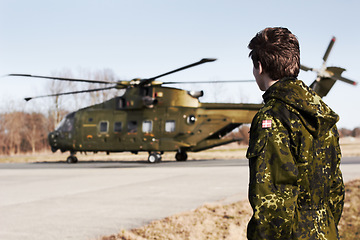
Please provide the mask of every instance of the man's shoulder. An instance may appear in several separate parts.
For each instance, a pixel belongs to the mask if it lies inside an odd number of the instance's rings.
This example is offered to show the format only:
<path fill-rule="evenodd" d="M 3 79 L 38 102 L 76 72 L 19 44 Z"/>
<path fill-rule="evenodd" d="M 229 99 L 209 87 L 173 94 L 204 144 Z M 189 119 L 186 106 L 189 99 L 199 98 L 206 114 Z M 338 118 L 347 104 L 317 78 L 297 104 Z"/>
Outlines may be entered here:
<path fill-rule="evenodd" d="M 258 124 L 260 123 L 267 120 L 271 120 L 276 125 L 272 125 L 273 128 L 273 126 L 277 126 L 279 125 L 279 121 L 281 122 L 283 118 L 289 118 L 290 116 L 290 110 L 289 110 L 291 107 L 285 103 L 279 100 L 275 99 L 271 99 L 271 100 L 265 103 L 263 107 L 259 110 L 257 114 L 255 115 L 253 123 L 259 123 L 255 126 L 262 126 L 260 127 L 263 128 L 262 123 L 261 125 Z"/>
<path fill-rule="evenodd" d="M 289 130 L 297 121 L 293 115 L 294 115 L 289 109 L 290 107 L 284 103 L 278 100 L 274 99 L 269 102 L 262 107 L 255 116 L 253 120 L 251 125 L 250 136 L 251 140 L 262 138 L 266 139 L 269 137 L 277 135 L 281 133 L 289 134 Z"/>
<path fill-rule="evenodd" d="M 260 110 L 255 116 L 251 125 L 249 147 L 247 153 L 247 158 L 250 159 L 254 157 L 259 155 L 263 150 L 269 140 L 270 139 L 274 139 L 274 137 L 278 135 L 282 130 L 282 125 L 276 117 L 272 113 L 271 108 L 267 109 L 265 108 Z"/>
<path fill-rule="evenodd" d="M 269 129 L 273 127 L 273 124 L 272 124 L 274 121 L 275 120 L 273 114 L 272 116 L 271 108 L 267 109 L 265 108 L 261 108 L 255 116 L 252 122 L 251 127 L 253 130 L 258 129 Z"/>

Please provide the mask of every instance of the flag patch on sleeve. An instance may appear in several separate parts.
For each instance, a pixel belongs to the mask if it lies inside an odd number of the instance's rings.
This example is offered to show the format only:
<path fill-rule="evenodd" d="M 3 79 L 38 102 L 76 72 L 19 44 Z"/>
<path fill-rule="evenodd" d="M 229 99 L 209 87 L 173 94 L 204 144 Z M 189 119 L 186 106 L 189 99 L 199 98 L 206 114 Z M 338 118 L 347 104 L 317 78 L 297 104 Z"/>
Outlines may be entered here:
<path fill-rule="evenodd" d="M 272 120 L 263 120 L 262 123 L 262 128 L 271 128 L 272 126 Z"/>

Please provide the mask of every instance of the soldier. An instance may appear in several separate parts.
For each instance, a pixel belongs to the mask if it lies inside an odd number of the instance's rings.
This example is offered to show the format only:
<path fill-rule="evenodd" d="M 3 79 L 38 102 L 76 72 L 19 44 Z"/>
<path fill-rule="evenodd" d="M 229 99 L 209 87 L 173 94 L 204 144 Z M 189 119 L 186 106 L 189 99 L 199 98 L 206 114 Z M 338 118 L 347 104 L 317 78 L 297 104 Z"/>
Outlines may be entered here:
<path fill-rule="evenodd" d="M 344 197 L 344 186 L 341 172 L 339 168 L 341 155 L 338 139 L 338 132 L 335 124 L 339 119 L 338 115 L 329 108 L 316 93 L 297 78 L 300 65 L 300 53 L 298 39 L 287 28 L 267 28 L 257 33 L 247 46 L 251 51 L 249 55 L 253 62 L 253 74 L 260 89 L 265 92 L 263 98 L 265 103 L 253 119 L 250 131 L 250 141 L 247 153 L 250 171 L 249 200 L 253 210 L 253 216 L 248 224 L 247 233 L 248 239 L 339 239 L 337 226 L 342 213 Z"/>

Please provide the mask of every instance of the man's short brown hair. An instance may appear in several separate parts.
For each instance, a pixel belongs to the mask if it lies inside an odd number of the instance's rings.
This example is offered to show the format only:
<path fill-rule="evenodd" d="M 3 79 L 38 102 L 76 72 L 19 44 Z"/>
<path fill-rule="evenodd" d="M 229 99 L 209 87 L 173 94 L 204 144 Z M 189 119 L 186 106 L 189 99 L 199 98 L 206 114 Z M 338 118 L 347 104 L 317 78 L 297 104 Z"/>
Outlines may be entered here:
<path fill-rule="evenodd" d="M 300 52 L 299 43 L 295 35 L 290 32 L 287 28 L 277 27 L 275 28 L 267 28 L 257 33 L 255 37 L 249 43 L 248 47 L 251 51 L 249 55 L 252 59 L 255 68 L 259 68 L 258 62 L 260 62 L 264 71 L 268 74 L 271 79 L 276 80 L 286 77 L 298 77 L 300 66 Z"/>

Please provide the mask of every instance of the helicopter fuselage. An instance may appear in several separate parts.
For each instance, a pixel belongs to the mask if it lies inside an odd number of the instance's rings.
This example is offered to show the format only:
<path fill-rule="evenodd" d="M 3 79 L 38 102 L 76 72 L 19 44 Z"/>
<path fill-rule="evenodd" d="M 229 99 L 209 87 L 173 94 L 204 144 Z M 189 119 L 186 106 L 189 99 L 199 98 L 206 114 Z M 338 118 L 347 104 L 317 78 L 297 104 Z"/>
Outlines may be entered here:
<path fill-rule="evenodd" d="M 180 89 L 155 86 L 138 88 L 129 88 L 123 96 L 114 98 L 106 102 L 84 108 L 69 114 L 65 117 L 57 129 L 49 134 L 49 142 L 53 151 L 57 150 L 74 152 L 119 152 L 128 151 L 134 153 L 141 151 L 149 152 L 149 162 L 152 153 L 156 153 L 155 157 L 161 159 L 160 154 L 166 151 L 178 151 L 177 160 L 186 160 L 186 151 L 196 152 L 239 140 L 234 138 L 223 137 L 243 123 L 249 123 L 262 105 L 258 104 L 201 103 L 198 99 L 202 92 L 192 93 Z"/>

